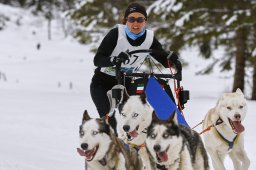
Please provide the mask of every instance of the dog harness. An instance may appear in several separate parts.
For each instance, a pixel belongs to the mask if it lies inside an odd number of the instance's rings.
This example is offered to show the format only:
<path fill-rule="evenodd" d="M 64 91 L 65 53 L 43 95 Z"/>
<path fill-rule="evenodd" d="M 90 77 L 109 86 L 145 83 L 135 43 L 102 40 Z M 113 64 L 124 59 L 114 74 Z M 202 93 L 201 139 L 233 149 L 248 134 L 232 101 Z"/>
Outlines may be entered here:
<path fill-rule="evenodd" d="M 132 148 L 136 150 L 137 153 L 142 147 L 145 147 L 145 143 L 144 143 L 140 145 L 133 144 L 131 143 L 127 143 L 129 144 L 125 144 L 125 147 L 127 151 L 130 151 L 130 148 Z"/>
<path fill-rule="evenodd" d="M 233 149 L 234 144 L 236 143 L 239 136 L 240 135 L 236 135 L 233 139 L 233 141 L 230 141 L 228 140 L 222 135 L 221 134 L 217 129 L 216 127 L 215 130 L 218 137 L 224 141 L 224 142 L 228 144 L 229 148 L 227 149 L 229 150 Z"/>

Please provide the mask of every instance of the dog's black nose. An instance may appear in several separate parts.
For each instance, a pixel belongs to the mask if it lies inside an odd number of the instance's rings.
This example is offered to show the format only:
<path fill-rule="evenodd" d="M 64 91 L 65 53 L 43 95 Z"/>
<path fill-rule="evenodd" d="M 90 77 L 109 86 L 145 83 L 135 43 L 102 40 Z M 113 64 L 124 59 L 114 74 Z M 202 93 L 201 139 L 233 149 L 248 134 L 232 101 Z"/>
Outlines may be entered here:
<path fill-rule="evenodd" d="M 154 145 L 153 150 L 154 148 L 155 152 L 159 152 L 161 148 L 160 145 Z"/>
<path fill-rule="evenodd" d="M 86 143 L 82 143 L 81 146 L 82 149 L 87 150 L 88 146 L 88 144 Z"/>
<path fill-rule="evenodd" d="M 129 132 L 130 126 L 128 125 L 124 125 L 123 128 L 125 132 Z"/>
<path fill-rule="evenodd" d="M 239 114 L 235 114 L 234 116 L 236 120 L 240 120 L 241 119 L 241 115 Z"/>

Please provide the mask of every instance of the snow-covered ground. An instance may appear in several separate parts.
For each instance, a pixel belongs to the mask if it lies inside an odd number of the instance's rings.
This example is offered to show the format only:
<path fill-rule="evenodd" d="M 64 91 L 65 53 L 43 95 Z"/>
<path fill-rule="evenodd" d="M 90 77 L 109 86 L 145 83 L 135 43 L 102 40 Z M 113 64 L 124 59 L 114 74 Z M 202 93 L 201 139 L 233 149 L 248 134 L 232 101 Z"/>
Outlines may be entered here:
<path fill-rule="evenodd" d="M 20 27 L 14 24 L 9 24 L 7 29 L 0 31 L 0 116 L 0 170 L 75 170 L 83 169 L 84 159 L 77 154 L 76 149 L 79 145 L 79 140 L 78 131 L 84 109 L 87 109 L 93 118 L 97 116 L 96 110 L 90 97 L 89 88 L 91 78 L 93 74 L 93 55 L 90 51 L 90 47 L 80 45 L 72 39 L 64 39 L 60 30 L 55 27 L 52 41 L 47 41 L 47 36 L 46 23 L 36 19 L 26 14 L 22 21 L 32 24 Z M 191 65 L 183 69 L 183 79 L 182 84 L 184 88 L 190 90 L 191 100 L 187 103 L 184 111 L 186 119 L 191 127 L 200 122 L 208 110 L 214 106 L 219 96 L 223 93 L 231 89 L 232 80 L 220 78 L 218 74 L 203 76 L 195 76 L 195 72 L 204 64 L 204 61 L 197 59 L 197 52 L 189 49 L 181 53 L 181 57 Z M 254 130 L 256 103 L 248 100 L 248 114 L 243 124 L 246 128 L 245 137 L 245 148 L 251 161 L 250 170 L 256 169 L 256 151 L 255 146 L 256 136 Z M 233 169 L 232 164 L 228 158 L 226 162 L 227 169 Z M 38 43 L 42 44 L 40 50 L 35 49 Z M 4 8 L 1 4 L 0 11 Z M 202 130 L 198 127 L 197 131 Z"/>

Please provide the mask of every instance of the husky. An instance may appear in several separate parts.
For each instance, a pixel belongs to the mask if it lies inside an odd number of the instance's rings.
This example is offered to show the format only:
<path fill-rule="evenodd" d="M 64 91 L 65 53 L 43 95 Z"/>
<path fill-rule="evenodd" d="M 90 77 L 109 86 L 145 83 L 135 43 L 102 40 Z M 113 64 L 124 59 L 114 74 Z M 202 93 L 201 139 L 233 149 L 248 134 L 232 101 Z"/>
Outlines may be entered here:
<path fill-rule="evenodd" d="M 243 133 L 245 129 L 241 122 L 243 121 L 247 113 L 247 109 L 246 100 L 241 90 L 237 89 L 235 93 L 226 93 L 221 96 L 218 101 L 215 107 L 209 110 L 204 119 L 203 128 L 204 129 L 211 127 L 210 130 L 203 133 L 206 148 L 212 160 L 213 168 L 216 170 L 225 170 L 224 163 L 224 156 L 229 155 L 233 163 L 235 170 L 248 170 L 250 163 L 250 161 L 244 149 L 244 140 Z"/>
<path fill-rule="evenodd" d="M 124 144 L 121 140 L 117 138 L 114 131 L 107 122 L 104 118 L 90 118 L 90 117 L 87 111 L 85 111 L 83 117 L 82 123 L 80 126 L 79 135 L 80 133 L 80 141 L 81 147 L 77 149 L 78 153 L 85 158 L 85 169 L 88 170 L 113 170 L 111 169 L 122 170 L 126 169 L 129 170 L 135 170 L 138 165 L 137 161 L 135 156 L 130 154 L 126 152 Z"/>
<path fill-rule="evenodd" d="M 151 168 L 155 169 L 168 170 L 209 170 L 208 159 L 207 154 L 202 141 L 198 133 L 192 130 L 188 127 L 182 125 L 178 125 L 175 119 L 175 112 L 166 120 L 159 120 L 154 112 L 152 122 L 148 129 L 147 133 L 146 146 L 148 152 L 150 156 Z"/>
<path fill-rule="evenodd" d="M 145 146 L 146 132 L 148 126 L 150 125 L 152 118 L 153 109 L 146 99 L 146 95 L 147 94 L 143 93 L 140 95 L 133 95 L 129 96 L 125 88 L 123 88 L 119 103 L 116 105 L 116 109 L 115 116 L 117 124 L 117 133 L 119 138 L 123 140 L 126 144 L 128 144 L 130 148 L 134 148 L 138 150 L 138 154 L 141 159 L 143 166 L 144 169 L 148 169 L 147 166 L 149 166 L 149 160 Z"/>

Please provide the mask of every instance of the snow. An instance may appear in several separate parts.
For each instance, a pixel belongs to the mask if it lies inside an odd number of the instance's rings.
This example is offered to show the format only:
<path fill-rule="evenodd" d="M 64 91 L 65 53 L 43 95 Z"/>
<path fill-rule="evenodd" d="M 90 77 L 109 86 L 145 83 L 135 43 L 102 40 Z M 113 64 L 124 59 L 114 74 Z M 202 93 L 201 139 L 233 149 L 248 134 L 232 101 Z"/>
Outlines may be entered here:
<path fill-rule="evenodd" d="M 78 169 L 84 169 L 84 159 L 77 154 L 76 149 L 79 145 L 79 138 L 78 131 L 84 109 L 87 109 L 92 117 L 97 117 L 96 109 L 91 99 L 89 89 L 90 83 L 94 68 L 93 63 L 94 54 L 90 53 L 90 46 L 85 46 L 79 44 L 71 38 L 64 39 L 60 28 L 55 27 L 52 41 L 47 41 L 47 23 L 26 13 L 21 22 L 29 22 L 30 26 L 18 26 L 12 23 L 8 23 L 6 29 L 0 32 L 0 38 L 1 42 L 0 47 L 0 73 L 6 75 L 6 80 L 0 77 L 0 170 L 53 170 L 60 169 L 65 170 Z M 218 73 L 205 76 L 196 76 L 194 72 L 198 71 L 198 67 L 202 67 L 205 61 L 197 58 L 198 54 L 196 50 L 187 49 L 181 55 L 182 59 L 188 62 L 189 66 L 184 68 L 182 85 L 186 89 L 190 90 L 191 98 L 186 105 L 184 112 L 187 121 L 192 127 L 200 122 L 208 110 L 215 105 L 218 98 L 223 92 L 231 90 L 232 79 L 222 79 Z M 251 161 L 250 169 L 256 169 L 256 155 L 254 142 L 256 138 L 254 130 L 256 102 L 248 100 L 248 114 L 243 124 L 246 128 L 245 137 L 245 148 Z M 16 15 L 21 10 L 16 10 L 11 7 L 9 16 L 13 17 L 12 13 Z M 226 162 L 227 169 L 233 169 L 230 160 L 226 158 Z M 38 43 L 42 44 L 40 50 L 35 49 Z M 195 129 L 201 132 L 201 127 Z M 0 10 L 4 8 L 1 4 Z M 4 14 L 8 14 L 8 9 Z M 57 22 L 52 24 L 56 26 Z"/>

